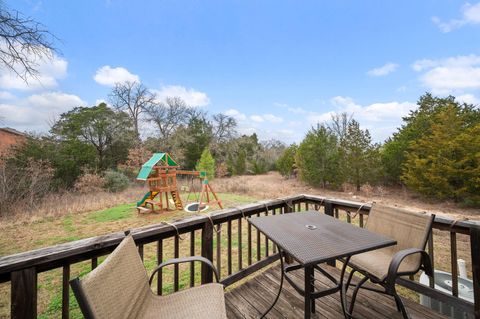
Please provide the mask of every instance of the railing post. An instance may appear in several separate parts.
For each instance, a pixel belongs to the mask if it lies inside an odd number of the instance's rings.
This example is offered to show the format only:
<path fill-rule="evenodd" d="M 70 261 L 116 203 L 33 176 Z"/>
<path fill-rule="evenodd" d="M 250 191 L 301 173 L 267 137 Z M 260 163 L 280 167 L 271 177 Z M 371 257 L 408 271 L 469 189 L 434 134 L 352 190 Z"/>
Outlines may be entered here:
<path fill-rule="evenodd" d="M 32 318 L 32 319 L 37 317 L 37 274 L 36 269 L 33 267 L 27 269 L 11 272 L 11 319 L 19 318 L 26 319 Z"/>
<path fill-rule="evenodd" d="M 476 319 L 480 319 L 480 226 L 471 226 L 470 231 L 471 256 L 472 265 L 473 281 L 474 303 L 474 313 Z"/>
<path fill-rule="evenodd" d="M 202 239 L 201 248 L 202 246 L 201 252 L 202 256 L 208 259 L 213 262 L 213 226 L 211 221 L 207 220 L 204 224 L 202 230 Z M 202 263 L 201 270 L 201 280 L 202 284 L 209 283 L 213 282 L 213 274 L 212 270 L 206 265 Z"/>
<path fill-rule="evenodd" d="M 324 203 L 324 213 L 327 215 L 334 217 L 334 210 L 333 203 L 327 200 L 325 200 Z M 335 260 L 332 260 L 327 262 L 327 265 L 331 266 L 336 267 L 336 263 Z"/>
<path fill-rule="evenodd" d="M 292 213 L 293 211 L 292 207 L 293 207 L 292 201 L 290 200 L 286 200 L 288 201 L 284 201 L 284 205 L 283 207 L 284 213 Z M 285 253 L 284 252 L 284 257 L 285 263 L 289 264 L 293 263 L 293 259 L 289 254 Z M 280 257 L 281 259 L 281 256 Z"/>
<path fill-rule="evenodd" d="M 325 200 L 324 203 L 324 212 L 325 214 L 333 217 L 334 216 L 334 212 L 333 203 L 327 200 Z"/>

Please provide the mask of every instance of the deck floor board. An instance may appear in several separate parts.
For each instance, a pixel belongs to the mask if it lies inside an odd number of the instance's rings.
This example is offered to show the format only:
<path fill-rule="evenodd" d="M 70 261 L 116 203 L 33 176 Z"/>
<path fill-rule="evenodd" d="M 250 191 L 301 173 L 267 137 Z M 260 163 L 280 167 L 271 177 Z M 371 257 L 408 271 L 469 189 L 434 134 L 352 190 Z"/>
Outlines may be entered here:
<path fill-rule="evenodd" d="M 232 319 L 257 318 L 267 309 L 275 298 L 280 280 L 279 266 L 277 265 L 255 276 L 245 283 L 228 291 L 225 297 L 228 317 Z M 401 314 L 397 312 L 395 303 L 391 297 L 365 290 L 361 290 L 357 298 L 354 314 L 357 318 L 374 318 L 383 319 L 402 318 Z M 265 318 L 303 318 L 303 299 L 286 280 L 279 300 L 272 311 Z M 343 318 L 339 293 L 316 299 L 316 313 L 312 314 L 312 318 L 331 319 Z M 405 304 L 412 319 L 432 319 L 447 318 L 438 313 L 412 301 L 404 299 Z M 332 284 L 317 272 L 315 276 L 317 288 L 324 289 Z M 292 276 L 295 282 L 300 285 L 303 283 L 303 271 L 295 271 Z M 326 266 L 331 274 L 338 278 L 341 272 L 337 268 Z"/>

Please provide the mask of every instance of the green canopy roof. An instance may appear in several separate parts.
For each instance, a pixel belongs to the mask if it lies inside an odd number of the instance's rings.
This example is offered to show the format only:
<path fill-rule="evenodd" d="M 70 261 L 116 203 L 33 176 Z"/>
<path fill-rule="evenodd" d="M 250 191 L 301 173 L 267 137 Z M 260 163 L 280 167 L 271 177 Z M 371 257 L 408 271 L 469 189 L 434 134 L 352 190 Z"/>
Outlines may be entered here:
<path fill-rule="evenodd" d="M 143 164 L 141 169 L 137 177 L 137 180 L 146 180 L 150 174 L 150 173 L 153 168 L 159 161 L 163 161 L 167 164 L 173 166 L 178 166 L 178 165 L 171 157 L 168 153 L 154 153 L 150 159 L 145 163 Z"/>

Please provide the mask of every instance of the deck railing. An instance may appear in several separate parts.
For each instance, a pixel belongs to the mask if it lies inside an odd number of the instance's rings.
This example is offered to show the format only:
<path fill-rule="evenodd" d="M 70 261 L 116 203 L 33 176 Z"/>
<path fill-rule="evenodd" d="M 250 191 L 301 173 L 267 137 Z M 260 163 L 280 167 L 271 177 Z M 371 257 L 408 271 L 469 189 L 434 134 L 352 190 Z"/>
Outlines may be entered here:
<path fill-rule="evenodd" d="M 146 246 L 155 245 L 154 253 L 157 265 L 166 258 L 165 250 L 167 241 L 173 241 L 173 257 L 184 255 L 201 255 L 213 261 L 222 275 L 221 282 L 227 286 L 231 285 L 278 260 L 276 248 L 271 242 L 249 224 L 245 219 L 254 216 L 290 213 L 313 209 L 322 211 L 326 214 L 352 222 L 354 217 L 357 225 L 363 228 L 371 206 L 367 204 L 308 195 L 298 195 L 249 204 L 222 210 L 208 215 L 202 215 L 172 222 L 153 225 L 130 230 L 138 247 L 140 255 L 144 257 Z M 11 318 L 37 318 L 37 306 L 38 274 L 55 269 L 61 269 L 62 311 L 62 318 L 69 318 L 71 293 L 68 282 L 72 277 L 71 268 L 76 264 L 88 261 L 93 269 L 98 265 L 98 259 L 111 252 L 124 237 L 124 232 L 117 232 L 108 235 L 89 238 L 0 258 L 0 283 L 10 282 L 11 290 Z M 437 217 L 434 224 L 436 230 L 449 233 L 450 241 L 451 271 L 453 275 L 452 294 L 447 294 L 421 284 L 411 279 L 399 279 L 398 284 L 417 292 L 449 304 L 480 319 L 480 229 L 477 223 L 466 221 L 455 222 L 446 218 Z M 475 304 L 470 303 L 458 297 L 457 240 L 457 234 L 469 235 L 470 243 L 471 270 L 473 276 Z M 195 268 L 196 264 L 190 263 L 188 278 L 180 278 L 179 266 L 174 266 L 171 282 L 167 283 L 161 271 L 156 281 L 156 289 L 159 294 L 165 293 L 167 284 L 174 291 L 181 289 L 181 281 L 183 286 L 193 286 L 198 282 L 207 283 L 213 281 L 213 272 L 207 267 Z M 428 249 L 433 262 L 435 255 L 433 233 L 429 241 Z M 188 249 L 180 250 L 181 242 L 188 245 Z"/>

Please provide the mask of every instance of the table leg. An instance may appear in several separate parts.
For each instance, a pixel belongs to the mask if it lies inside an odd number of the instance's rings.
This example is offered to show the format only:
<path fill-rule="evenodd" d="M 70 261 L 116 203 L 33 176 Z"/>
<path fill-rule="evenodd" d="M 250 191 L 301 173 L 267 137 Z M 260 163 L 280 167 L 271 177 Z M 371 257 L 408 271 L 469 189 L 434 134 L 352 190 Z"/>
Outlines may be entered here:
<path fill-rule="evenodd" d="M 348 319 L 353 318 L 350 313 L 347 312 L 347 292 L 348 286 L 345 285 L 344 280 L 345 275 L 347 266 L 351 256 L 347 256 L 345 260 L 341 271 L 340 280 L 340 297 L 342 308 L 343 313 L 345 318 Z"/>
<path fill-rule="evenodd" d="M 304 288 L 305 291 L 304 296 L 304 318 L 306 319 L 310 319 L 311 317 L 312 305 L 312 300 L 311 295 L 313 291 L 312 282 L 311 280 L 313 273 L 314 270 L 312 266 L 306 266 L 304 269 L 304 283 L 305 287 Z"/>
<path fill-rule="evenodd" d="M 315 269 L 313 268 L 311 276 L 311 282 L 312 292 L 315 291 L 315 285 L 314 287 L 315 279 Z M 312 303 L 311 308 L 311 312 L 314 313 L 315 313 L 315 298 L 312 298 L 311 303 Z"/>

